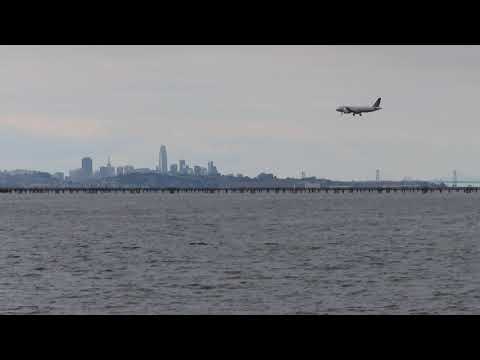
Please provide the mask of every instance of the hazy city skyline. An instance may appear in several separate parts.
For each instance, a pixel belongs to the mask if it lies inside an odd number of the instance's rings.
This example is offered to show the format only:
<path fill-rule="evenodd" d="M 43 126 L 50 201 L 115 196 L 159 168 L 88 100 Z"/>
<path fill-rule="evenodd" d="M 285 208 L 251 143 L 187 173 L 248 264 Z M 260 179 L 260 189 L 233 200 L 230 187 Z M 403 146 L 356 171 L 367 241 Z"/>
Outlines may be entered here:
<path fill-rule="evenodd" d="M 205 164 L 212 158 L 224 173 L 242 173 L 247 176 L 255 176 L 261 172 L 269 172 L 282 177 L 298 177 L 302 170 L 306 175 L 343 180 L 375 178 L 376 169 L 381 169 L 381 179 L 451 177 L 454 169 L 462 176 L 479 176 L 476 166 L 478 121 L 472 111 L 480 82 L 480 46 L 0 46 L 0 75 L 2 80 L 0 124 L 2 128 L 0 150 L 5 154 L 0 169 L 33 169 L 51 172 L 67 171 L 77 165 L 81 157 L 89 156 L 104 164 L 110 154 L 114 164 L 134 164 L 138 167 L 156 168 L 160 144 L 167 144 L 169 165 L 188 158 L 190 164 Z M 361 118 L 340 117 L 334 108 L 344 104 L 370 104 L 378 97 L 382 97 L 382 112 L 365 115 Z"/>
<path fill-rule="evenodd" d="M 158 157 L 158 164 L 154 167 L 149 167 L 141 168 L 137 167 L 133 164 L 117 164 L 113 165 L 109 156 L 106 164 L 102 164 L 100 160 L 98 165 L 94 166 L 92 157 L 83 157 L 81 160 L 81 167 L 68 170 L 68 176 L 66 176 L 64 171 L 56 172 L 59 175 L 64 176 L 70 180 L 83 182 L 83 181 L 95 178 L 105 178 L 134 173 L 157 173 L 167 175 L 185 175 L 200 176 L 221 175 L 213 161 L 208 161 L 207 167 L 196 164 L 192 164 L 188 161 L 184 159 L 179 160 L 177 164 L 173 163 L 169 164 L 167 160 L 167 149 L 165 145 L 161 145 Z M 36 169 L 24 169 L 29 172 Z M 21 169 L 16 169 L 17 172 Z M 237 174 L 243 175 L 237 172 Z"/>

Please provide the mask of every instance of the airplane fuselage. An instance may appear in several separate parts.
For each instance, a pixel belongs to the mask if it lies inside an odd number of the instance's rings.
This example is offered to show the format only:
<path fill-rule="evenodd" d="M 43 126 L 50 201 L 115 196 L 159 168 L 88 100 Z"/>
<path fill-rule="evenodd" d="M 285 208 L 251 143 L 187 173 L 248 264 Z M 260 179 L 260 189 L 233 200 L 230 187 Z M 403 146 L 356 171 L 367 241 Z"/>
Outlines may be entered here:
<path fill-rule="evenodd" d="M 353 116 L 357 114 L 361 116 L 363 112 L 364 113 L 374 112 L 382 109 L 380 106 L 381 98 L 378 98 L 372 106 L 341 106 L 336 109 L 336 111 L 341 113 L 344 114 L 352 114 Z"/>
<path fill-rule="evenodd" d="M 354 115 L 358 114 L 360 115 L 363 113 L 374 112 L 382 109 L 380 108 L 382 107 L 371 107 L 351 106 L 341 106 L 336 109 L 337 112 L 340 112 L 346 114 L 350 114 Z"/>

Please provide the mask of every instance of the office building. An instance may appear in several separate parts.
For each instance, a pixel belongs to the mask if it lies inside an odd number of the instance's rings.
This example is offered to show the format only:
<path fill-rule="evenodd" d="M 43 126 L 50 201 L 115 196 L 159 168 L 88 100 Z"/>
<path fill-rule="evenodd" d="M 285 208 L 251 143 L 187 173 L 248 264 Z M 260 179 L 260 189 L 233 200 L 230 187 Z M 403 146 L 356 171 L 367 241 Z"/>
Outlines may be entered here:
<path fill-rule="evenodd" d="M 208 164 L 208 175 L 211 176 L 218 175 L 218 172 L 216 167 L 214 166 L 213 161 L 209 161 Z"/>
<path fill-rule="evenodd" d="M 148 168 L 136 168 L 134 171 L 134 173 L 146 174 L 151 173 L 152 173 L 152 169 Z"/>
<path fill-rule="evenodd" d="M 62 172 L 57 172 L 53 174 L 53 177 L 58 180 L 63 181 L 64 181 L 64 173 Z"/>
<path fill-rule="evenodd" d="M 197 176 L 201 176 L 201 168 L 202 170 L 201 166 L 194 166 L 194 175 Z"/>
<path fill-rule="evenodd" d="M 99 175 L 101 178 L 105 178 L 108 177 L 108 170 L 106 166 L 101 166 L 99 169 Z"/>
<path fill-rule="evenodd" d="M 93 175 L 93 162 L 91 158 L 90 157 L 86 157 L 82 159 L 82 169 L 85 177 L 92 177 Z"/>
<path fill-rule="evenodd" d="M 116 168 L 116 175 L 119 176 L 123 176 L 124 174 L 124 168 L 120 166 Z"/>
<path fill-rule="evenodd" d="M 115 175 L 115 168 L 111 165 L 110 158 L 108 160 L 107 166 L 101 166 L 99 170 L 99 174 L 101 178 L 114 177 Z"/>
<path fill-rule="evenodd" d="M 158 169 L 161 173 L 166 174 L 168 171 L 167 154 L 165 145 L 161 145 L 160 149 L 159 158 L 159 164 Z"/>
<path fill-rule="evenodd" d="M 179 160 L 179 170 L 180 174 L 186 174 L 186 164 L 185 160 Z"/>
<path fill-rule="evenodd" d="M 135 168 L 133 167 L 135 166 L 127 165 L 123 167 L 124 171 L 123 174 L 126 175 L 134 172 Z"/>
<path fill-rule="evenodd" d="M 81 168 L 77 169 L 74 169 L 69 171 L 69 177 L 71 181 L 76 182 L 81 182 L 86 179 L 84 172 L 85 171 Z"/>
<path fill-rule="evenodd" d="M 178 172 L 178 165 L 176 164 L 172 164 L 170 167 L 170 172 L 172 175 L 176 175 Z"/>

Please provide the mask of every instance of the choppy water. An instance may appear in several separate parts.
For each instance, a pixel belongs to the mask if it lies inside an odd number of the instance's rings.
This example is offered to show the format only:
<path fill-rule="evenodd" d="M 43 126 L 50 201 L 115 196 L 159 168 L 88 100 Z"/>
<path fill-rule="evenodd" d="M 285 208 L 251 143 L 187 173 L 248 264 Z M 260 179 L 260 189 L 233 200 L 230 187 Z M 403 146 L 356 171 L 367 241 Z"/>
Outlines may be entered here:
<path fill-rule="evenodd" d="M 0 200 L 0 313 L 71 314 L 195 314 L 199 313 L 230 314 L 279 314 L 314 313 L 318 314 L 399 313 L 480 313 L 480 195 L 458 193 L 442 194 L 353 194 L 129 194 L 1 195 Z"/>

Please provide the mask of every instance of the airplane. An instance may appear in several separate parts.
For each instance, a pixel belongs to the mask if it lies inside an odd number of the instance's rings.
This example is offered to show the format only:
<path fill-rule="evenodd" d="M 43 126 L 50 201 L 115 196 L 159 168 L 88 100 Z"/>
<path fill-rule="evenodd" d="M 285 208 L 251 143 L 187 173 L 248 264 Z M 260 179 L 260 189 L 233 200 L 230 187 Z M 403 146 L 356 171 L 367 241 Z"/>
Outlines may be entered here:
<path fill-rule="evenodd" d="M 374 106 L 341 106 L 336 109 L 336 111 L 341 113 L 342 115 L 351 113 L 354 117 L 357 114 L 361 116 L 362 116 L 362 113 L 372 112 L 377 111 L 382 109 L 380 106 L 381 98 L 378 98 L 373 105 Z"/>

